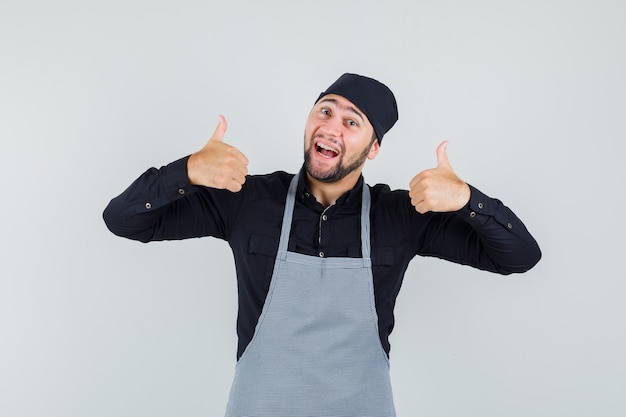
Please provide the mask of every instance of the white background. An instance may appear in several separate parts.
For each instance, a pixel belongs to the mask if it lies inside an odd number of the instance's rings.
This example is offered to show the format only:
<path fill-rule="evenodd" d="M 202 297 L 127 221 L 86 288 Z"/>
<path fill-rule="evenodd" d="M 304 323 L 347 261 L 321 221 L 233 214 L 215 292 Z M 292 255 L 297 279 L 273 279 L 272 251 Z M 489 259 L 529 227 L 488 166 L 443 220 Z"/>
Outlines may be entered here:
<path fill-rule="evenodd" d="M 100 217 L 107 202 L 150 166 L 161 166 L 201 148 L 213 131 L 221 112 L 230 121 L 226 139 L 249 156 L 251 173 L 299 169 L 302 159 L 302 135 L 306 116 L 317 95 L 344 72 L 356 72 L 382 80 L 397 94 L 401 119 L 384 140 L 379 157 L 366 165 L 365 180 L 404 189 L 413 175 L 435 164 L 435 147 L 449 138 L 448 156 L 459 176 L 514 209 L 540 243 L 544 259 L 525 275 L 504 277 L 432 259 L 414 259 L 396 307 L 397 325 L 391 339 L 392 374 L 398 416 L 626 416 L 624 225 L 624 152 L 626 104 L 626 4 L 622 0 L 438 1 L 177 1 L 0 1 L 1 262 L 0 267 L 0 416 L 60 416 L 222 416 L 235 366 L 236 289 L 232 258 L 227 243 L 211 239 L 142 244 L 112 236 Z"/>

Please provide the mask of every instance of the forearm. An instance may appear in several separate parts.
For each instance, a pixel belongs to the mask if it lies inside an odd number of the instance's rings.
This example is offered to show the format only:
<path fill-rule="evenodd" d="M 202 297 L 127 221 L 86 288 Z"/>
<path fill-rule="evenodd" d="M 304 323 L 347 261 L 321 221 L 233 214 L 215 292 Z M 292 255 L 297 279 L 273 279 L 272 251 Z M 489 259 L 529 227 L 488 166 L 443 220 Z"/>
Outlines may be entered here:
<path fill-rule="evenodd" d="M 459 211 L 446 216 L 441 216 L 439 222 L 435 222 L 435 228 L 441 238 L 434 238 L 425 249 L 423 254 L 441 257 L 452 261 L 503 274 L 517 273 L 524 272 L 532 268 L 541 258 L 541 252 L 537 243 L 521 221 L 512 211 L 498 200 L 490 198 L 471 186 L 471 198 L 467 205 Z M 431 230 L 430 235 L 438 236 Z"/>
<path fill-rule="evenodd" d="M 198 219 L 203 216 L 198 214 L 204 210 L 196 194 L 199 188 L 190 184 L 186 174 L 186 164 L 187 158 L 183 158 L 159 169 L 151 168 L 134 181 L 123 193 L 112 199 L 104 211 L 103 216 L 105 222 L 110 231 L 116 235 L 139 241 L 146 242 L 154 240 L 179 239 L 210 233 L 210 230 L 204 230 Z"/>

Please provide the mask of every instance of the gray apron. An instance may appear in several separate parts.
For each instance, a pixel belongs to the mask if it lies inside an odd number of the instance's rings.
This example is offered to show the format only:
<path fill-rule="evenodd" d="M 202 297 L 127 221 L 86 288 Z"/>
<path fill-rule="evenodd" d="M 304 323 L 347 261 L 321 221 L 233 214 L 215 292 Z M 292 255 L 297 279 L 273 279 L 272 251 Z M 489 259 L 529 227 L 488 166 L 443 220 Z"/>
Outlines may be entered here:
<path fill-rule="evenodd" d="M 370 251 L 370 202 L 369 187 L 363 183 L 361 221 L 362 258 L 325 258 L 305 255 L 287 251 L 298 180 L 297 174 L 291 182 L 286 202 L 279 247 L 269 291 L 253 337 L 237 364 L 226 413 L 226 417 L 395 417 L 390 379 L 388 359 L 380 342 L 374 298 Z"/>

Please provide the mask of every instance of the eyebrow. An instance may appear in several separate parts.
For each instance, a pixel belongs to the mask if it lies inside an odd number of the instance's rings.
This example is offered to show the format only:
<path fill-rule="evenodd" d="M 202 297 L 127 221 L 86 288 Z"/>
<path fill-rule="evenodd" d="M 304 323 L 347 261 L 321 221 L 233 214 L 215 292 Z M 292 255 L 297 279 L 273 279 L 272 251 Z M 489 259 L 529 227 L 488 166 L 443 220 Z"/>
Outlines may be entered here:
<path fill-rule="evenodd" d="M 328 98 L 324 99 L 322 99 L 319 103 L 329 102 L 340 108 L 344 108 L 354 113 L 361 118 L 362 121 L 365 121 L 364 117 L 361 112 L 358 111 L 355 107 L 351 106 L 346 106 L 340 105 L 336 99 Z"/>

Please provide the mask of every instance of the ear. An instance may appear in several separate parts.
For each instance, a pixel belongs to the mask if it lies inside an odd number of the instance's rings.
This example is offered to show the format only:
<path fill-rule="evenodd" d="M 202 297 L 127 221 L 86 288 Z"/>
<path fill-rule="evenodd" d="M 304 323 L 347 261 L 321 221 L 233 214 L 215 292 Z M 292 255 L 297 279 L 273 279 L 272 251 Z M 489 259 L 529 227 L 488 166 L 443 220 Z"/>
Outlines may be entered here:
<path fill-rule="evenodd" d="M 373 160 L 377 155 L 380 149 L 380 145 L 378 139 L 376 139 L 372 145 L 368 154 L 367 157 L 369 160 Z"/>

